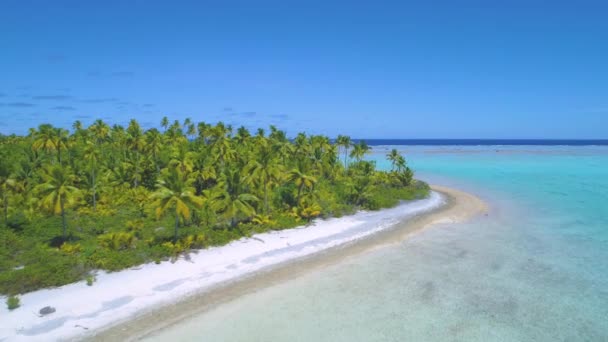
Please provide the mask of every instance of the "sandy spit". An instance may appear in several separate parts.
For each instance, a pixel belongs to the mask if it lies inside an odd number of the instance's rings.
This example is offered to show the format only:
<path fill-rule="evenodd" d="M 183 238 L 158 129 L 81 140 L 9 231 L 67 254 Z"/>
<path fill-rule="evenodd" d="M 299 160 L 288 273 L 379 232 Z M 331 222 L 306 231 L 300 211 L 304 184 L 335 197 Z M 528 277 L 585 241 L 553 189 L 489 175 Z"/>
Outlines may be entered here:
<path fill-rule="evenodd" d="M 114 341 L 137 340 L 169 325 L 238 297 L 360 254 L 390 244 L 398 243 L 413 233 L 436 224 L 461 222 L 486 211 L 488 206 L 476 196 L 450 188 L 434 186 L 429 198 L 404 203 L 394 208 L 373 212 L 360 212 L 350 216 L 325 220 L 315 220 L 313 224 L 296 228 L 259 234 L 251 238 L 244 238 L 224 246 L 201 250 L 174 263 L 164 262 L 159 265 L 151 263 L 115 273 L 99 272 L 94 286 L 88 286 L 83 282 L 28 293 L 21 296 L 22 307 L 10 312 L 4 306 L 0 308 L 0 341 L 35 341 L 80 340 Z M 43 318 L 37 312 L 45 306 L 53 306 L 57 311 Z"/>
<path fill-rule="evenodd" d="M 138 341 L 156 332 L 190 317 L 204 312 L 236 298 L 297 277 L 308 272 L 317 271 L 321 269 L 385 246 L 400 243 L 411 235 L 438 224 L 453 224 L 462 222 L 487 213 L 489 209 L 488 205 L 475 195 L 448 187 L 433 185 L 432 189 L 441 195 L 444 200 L 442 205 L 407 218 L 386 229 L 361 239 L 353 240 L 336 247 L 321 251 L 305 257 L 288 261 L 204 291 L 161 309 L 147 312 L 127 321 L 86 337 L 96 341 Z"/>

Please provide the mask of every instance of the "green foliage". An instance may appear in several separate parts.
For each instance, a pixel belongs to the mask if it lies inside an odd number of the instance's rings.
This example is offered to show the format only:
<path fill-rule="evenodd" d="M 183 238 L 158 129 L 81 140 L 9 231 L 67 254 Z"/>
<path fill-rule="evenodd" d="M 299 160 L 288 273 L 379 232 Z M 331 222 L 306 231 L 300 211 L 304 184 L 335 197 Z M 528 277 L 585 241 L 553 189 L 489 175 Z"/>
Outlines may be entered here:
<path fill-rule="evenodd" d="M 20 307 L 20 298 L 16 296 L 8 296 L 6 302 L 8 310 L 13 310 L 19 307 Z"/>
<path fill-rule="evenodd" d="M 141 237 L 145 225 L 144 220 L 140 219 L 138 220 L 128 220 L 126 223 L 126 229 L 137 237 Z"/>
<path fill-rule="evenodd" d="M 78 281 L 83 278 L 86 273 L 85 269 L 85 265 L 76 258 L 60 255 L 62 254 L 37 251 L 38 254 L 45 259 L 34 262 L 22 268 L 12 270 L 0 273 L 0 288 L 4 294 L 12 294 L 23 293 L 42 288 L 55 287 Z"/>
<path fill-rule="evenodd" d="M 98 236 L 99 245 L 104 248 L 116 251 L 132 248 L 135 242 L 135 237 L 133 233 L 121 232 L 116 233 L 111 233 L 105 234 Z"/>
<path fill-rule="evenodd" d="M 17 214 L 10 216 L 7 221 L 6 224 L 7 227 L 17 232 L 22 231 L 27 224 L 28 223 L 24 213 L 17 213 Z"/>
<path fill-rule="evenodd" d="M 62 244 L 60 248 L 61 252 L 62 252 L 67 255 L 73 255 L 81 252 L 83 250 L 82 249 L 81 245 L 77 243 L 75 244 L 67 243 L 67 242 Z"/>
<path fill-rule="evenodd" d="M 96 280 L 96 277 L 93 275 L 87 275 L 85 279 L 86 281 L 87 286 L 92 286 Z"/>
<path fill-rule="evenodd" d="M 413 200 L 427 197 L 430 189 L 426 183 L 419 182 L 414 185 L 407 187 L 398 187 L 384 186 L 378 187 L 373 191 L 371 192 L 370 197 L 365 206 L 366 209 L 375 210 L 392 207 L 396 205 L 403 200 Z"/>
<path fill-rule="evenodd" d="M 94 283 L 94 270 L 116 271 L 153 261 L 159 263 L 195 249 L 224 245 L 244 236 L 302 225 L 318 217 L 337 217 L 352 213 L 359 209 L 376 209 L 393 206 L 400 201 L 428 195 L 428 186 L 413 180 L 413 173 L 397 150 L 387 156 L 393 165 L 391 172 L 377 171 L 374 163 L 364 160 L 370 148 L 363 142 L 353 143 L 349 137 L 341 135 L 335 144 L 328 137 L 300 134 L 292 141 L 275 127 L 252 134 L 242 127 L 235 131 L 229 125 L 187 122 L 183 124 L 163 119 L 162 132 L 156 129 L 145 130 L 133 119 L 126 128 L 96 120 L 89 128 L 75 122 L 73 133 L 44 124 L 33 130 L 26 136 L 0 137 L 0 294 L 16 294 L 84 280 L 89 284 Z"/>
<path fill-rule="evenodd" d="M 239 231 L 235 229 L 223 228 L 213 228 L 208 230 L 206 234 L 208 241 L 209 246 L 222 246 L 227 244 L 234 240 L 236 240 L 242 237 L 242 235 Z"/>
<path fill-rule="evenodd" d="M 102 269 L 110 271 L 116 271 L 138 265 L 147 261 L 148 257 L 145 252 L 133 249 L 129 250 L 118 250 L 120 251 L 103 249 L 97 249 L 87 258 L 87 269 Z"/>
<path fill-rule="evenodd" d="M 316 203 L 312 203 L 310 204 L 305 204 L 300 208 L 299 215 L 301 218 L 305 219 L 310 222 L 313 219 L 319 216 L 320 216 L 322 208 L 317 204 Z"/>
<path fill-rule="evenodd" d="M 161 245 L 166 251 L 170 255 L 174 257 L 191 249 L 197 249 L 204 248 L 207 243 L 207 237 L 203 234 L 199 234 L 195 235 L 189 235 L 175 242 L 165 242 Z"/>

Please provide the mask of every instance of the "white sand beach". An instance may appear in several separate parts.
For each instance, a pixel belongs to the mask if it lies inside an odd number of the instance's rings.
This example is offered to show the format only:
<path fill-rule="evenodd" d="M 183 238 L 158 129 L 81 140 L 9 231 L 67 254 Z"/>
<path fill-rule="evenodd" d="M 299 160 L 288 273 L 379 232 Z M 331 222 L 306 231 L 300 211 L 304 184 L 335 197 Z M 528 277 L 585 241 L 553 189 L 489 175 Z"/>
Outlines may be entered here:
<path fill-rule="evenodd" d="M 270 232 L 239 240 L 224 246 L 201 250 L 175 262 L 150 263 L 131 269 L 113 273 L 98 272 L 94 286 L 88 286 L 83 282 L 68 285 L 58 288 L 35 291 L 21 296 L 22 307 L 10 312 L 4 306 L 0 310 L 0 341 L 47 341 L 96 337 L 99 332 L 192 296 L 222 284 L 283 263 L 355 241 L 390 228 L 401 222 L 416 221 L 417 229 L 436 223 L 457 222 L 485 210 L 485 204 L 475 197 L 455 190 L 435 186 L 430 198 L 404 203 L 394 208 L 373 212 L 360 212 L 350 216 L 325 220 L 315 220 L 312 224 L 292 229 Z M 38 316 L 38 311 L 45 306 L 55 307 L 56 312 L 43 317 Z M 420 215 L 431 212 L 436 213 L 431 215 Z"/>

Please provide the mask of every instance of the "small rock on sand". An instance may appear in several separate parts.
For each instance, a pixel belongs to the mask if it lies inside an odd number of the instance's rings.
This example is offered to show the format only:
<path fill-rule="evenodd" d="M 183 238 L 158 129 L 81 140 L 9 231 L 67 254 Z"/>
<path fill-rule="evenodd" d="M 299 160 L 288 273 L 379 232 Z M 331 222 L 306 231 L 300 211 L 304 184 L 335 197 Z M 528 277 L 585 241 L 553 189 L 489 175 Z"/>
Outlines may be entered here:
<path fill-rule="evenodd" d="M 43 316 L 45 316 L 53 313 L 57 310 L 53 307 L 47 306 L 41 309 L 40 308 L 39 314 Z"/>

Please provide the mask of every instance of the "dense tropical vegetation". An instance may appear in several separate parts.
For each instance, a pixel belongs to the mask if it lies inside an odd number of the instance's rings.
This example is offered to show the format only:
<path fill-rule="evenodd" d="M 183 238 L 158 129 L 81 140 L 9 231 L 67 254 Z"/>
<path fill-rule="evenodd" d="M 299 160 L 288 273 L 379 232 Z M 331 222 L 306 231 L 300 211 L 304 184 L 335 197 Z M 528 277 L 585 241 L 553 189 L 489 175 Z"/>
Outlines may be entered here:
<path fill-rule="evenodd" d="M 44 287 L 56 286 L 84 279 L 91 285 L 92 271 L 99 269 L 114 271 L 151 261 L 161 262 L 193 249 L 223 244 L 254 233 L 297 226 L 318 217 L 341 216 L 361 208 L 372 209 L 393 206 L 400 200 L 427 196 L 428 188 L 425 184 L 413 181 L 413 174 L 396 150 L 387 155 L 393 166 L 390 172 L 377 171 L 373 162 L 363 159 L 370 148 L 363 142 L 354 144 L 349 137 L 341 136 L 333 143 L 328 137 L 300 134 L 290 141 L 285 133 L 271 126 L 268 135 L 262 128 L 253 134 L 243 127 L 236 130 L 227 125 L 175 121 L 171 124 L 166 117 L 161 122 L 162 130 L 141 128 L 137 121 L 131 120 L 127 127 L 111 126 L 99 119 L 86 128 L 79 121 L 74 123 L 72 132 L 46 124 L 30 130 L 27 136 L 0 136 L 0 197 L 2 208 L 0 227 L 0 294 L 18 294 Z"/>

